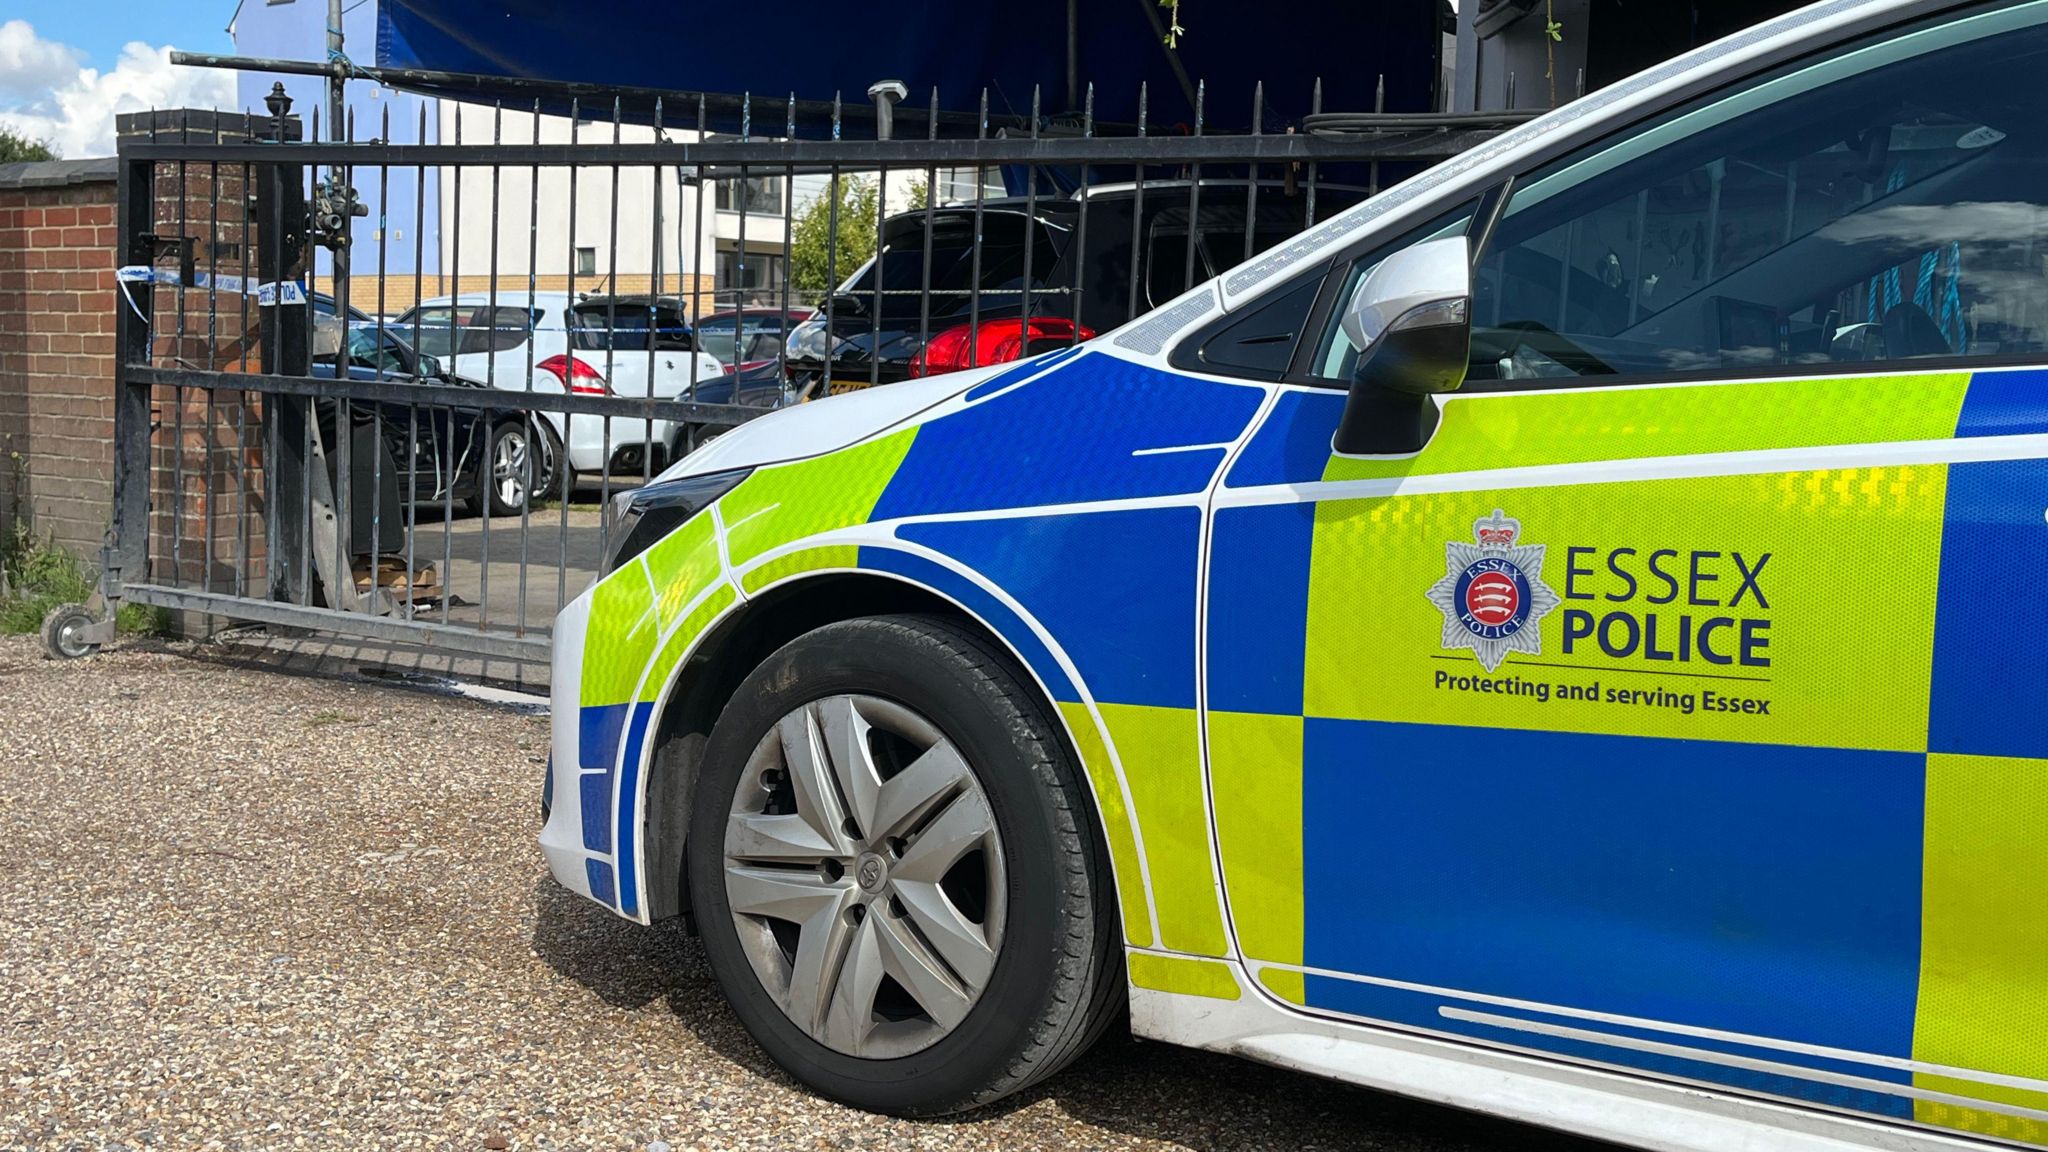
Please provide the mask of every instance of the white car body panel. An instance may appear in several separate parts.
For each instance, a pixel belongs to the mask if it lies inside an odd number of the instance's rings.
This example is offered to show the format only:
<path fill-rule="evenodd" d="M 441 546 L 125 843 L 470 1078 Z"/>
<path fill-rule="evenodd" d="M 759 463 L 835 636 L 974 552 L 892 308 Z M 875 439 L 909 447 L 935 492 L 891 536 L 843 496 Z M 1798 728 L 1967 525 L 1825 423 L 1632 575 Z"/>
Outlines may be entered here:
<path fill-rule="evenodd" d="M 1628 1068 L 1575 1065 L 1470 1043 L 1309 1016 L 1253 991 L 1257 984 L 1232 965 L 1242 993 L 1233 1001 L 1132 987 L 1130 1004 L 1132 1032 L 1140 1037 L 1234 1055 L 1366 1087 L 1661 1152 L 1959 1152 L 1984 1149 L 1983 1143 L 1930 1130 L 1908 1130 L 1856 1116 L 1770 1102 L 1732 1093 L 1714 1085 L 1656 1080 Z"/>

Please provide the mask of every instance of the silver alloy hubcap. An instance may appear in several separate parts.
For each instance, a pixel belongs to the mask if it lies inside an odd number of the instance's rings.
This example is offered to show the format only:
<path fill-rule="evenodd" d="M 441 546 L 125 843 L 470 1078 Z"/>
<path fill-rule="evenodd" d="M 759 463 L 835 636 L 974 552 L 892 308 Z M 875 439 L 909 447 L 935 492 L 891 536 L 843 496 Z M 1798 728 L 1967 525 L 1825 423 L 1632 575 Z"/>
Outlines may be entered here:
<path fill-rule="evenodd" d="M 922 1050 L 952 1031 L 979 999 L 996 964 L 1006 913 L 1005 870 L 992 812 L 976 775 L 935 725 L 900 704 L 865 695 L 828 697 L 791 711 L 761 740 L 741 775 L 724 835 L 725 887 L 738 937 L 757 977 L 789 1018 L 815 1040 L 846 1055 L 883 1060 Z"/>
<path fill-rule="evenodd" d="M 518 507 L 523 503 L 527 479 L 527 442 L 525 436 L 516 432 L 509 432 L 498 438 L 493 463 L 493 476 L 501 502 L 507 506 Z"/>

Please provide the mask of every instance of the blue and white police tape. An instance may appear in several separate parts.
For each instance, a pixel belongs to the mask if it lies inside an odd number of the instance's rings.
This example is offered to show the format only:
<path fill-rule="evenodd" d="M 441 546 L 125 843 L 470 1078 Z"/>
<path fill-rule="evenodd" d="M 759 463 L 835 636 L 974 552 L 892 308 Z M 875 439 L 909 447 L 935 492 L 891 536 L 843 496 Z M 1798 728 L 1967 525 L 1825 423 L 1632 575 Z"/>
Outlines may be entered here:
<path fill-rule="evenodd" d="M 218 292 L 254 296 L 260 306 L 279 304 L 305 304 L 307 299 L 303 285 L 296 281 L 260 282 L 236 276 L 196 272 L 188 284 L 176 270 L 141 266 L 126 266 L 117 270 L 117 279 L 123 283 L 149 283 L 173 287 L 208 289 Z"/>

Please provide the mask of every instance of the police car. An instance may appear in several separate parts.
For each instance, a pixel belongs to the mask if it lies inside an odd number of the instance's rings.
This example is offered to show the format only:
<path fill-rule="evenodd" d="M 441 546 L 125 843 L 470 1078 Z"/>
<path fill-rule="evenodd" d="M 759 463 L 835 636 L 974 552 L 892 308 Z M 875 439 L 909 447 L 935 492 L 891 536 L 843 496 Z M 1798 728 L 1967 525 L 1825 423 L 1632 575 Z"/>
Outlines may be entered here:
<path fill-rule="evenodd" d="M 2027 592 L 2048 548 L 2048 4 L 1828 0 L 1607 88 L 1393 188 L 1112 333 L 1026 362 L 907 383 L 774 413 L 695 452 L 623 508 L 606 574 L 558 618 L 545 854 L 558 881 L 642 923 L 689 912 L 735 1012 L 774 1059 L 818 1091 L 871 1110 L 920 1115 L 970 1108 L 1053 1075 L 1126 1009 L 1133 1032 L 1629 1143 L 1665 1148 L 1935 1148 L 2048 1140 L 2048 618 Z"/>

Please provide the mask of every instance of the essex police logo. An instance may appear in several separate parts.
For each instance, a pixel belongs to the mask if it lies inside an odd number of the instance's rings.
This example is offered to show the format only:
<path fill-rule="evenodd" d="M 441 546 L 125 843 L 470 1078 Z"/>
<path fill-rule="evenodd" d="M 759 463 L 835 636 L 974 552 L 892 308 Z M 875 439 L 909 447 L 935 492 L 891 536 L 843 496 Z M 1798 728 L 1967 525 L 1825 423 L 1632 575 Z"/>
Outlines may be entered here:
<path fill-rule="evenodd" d="M 1556 593 L 1540 580 L 1545 545 L 1516 545 L 1521 525 L 1496 509 L 1490 518 L 1474 522 L 1475 543 L 1447 542 L 1445 574 L 1426 595 L 1444 613 L 1443 648 L 1470 648 L 1484 669 L 1491 673 L 1510 652 L 1540 655 L 1540 619 L 1560 603 Z"/>

